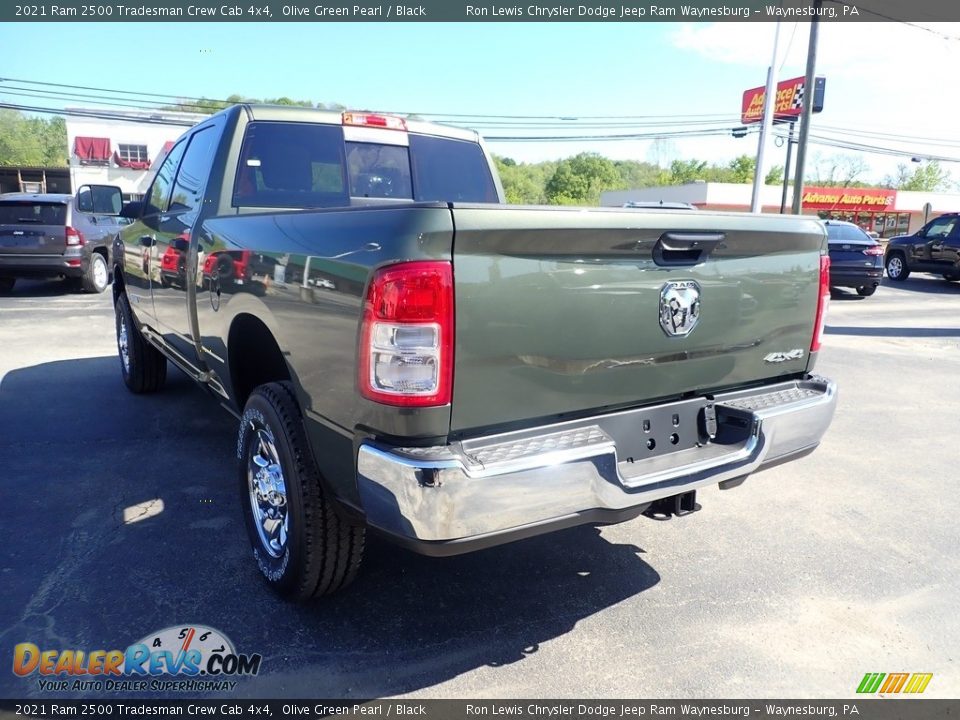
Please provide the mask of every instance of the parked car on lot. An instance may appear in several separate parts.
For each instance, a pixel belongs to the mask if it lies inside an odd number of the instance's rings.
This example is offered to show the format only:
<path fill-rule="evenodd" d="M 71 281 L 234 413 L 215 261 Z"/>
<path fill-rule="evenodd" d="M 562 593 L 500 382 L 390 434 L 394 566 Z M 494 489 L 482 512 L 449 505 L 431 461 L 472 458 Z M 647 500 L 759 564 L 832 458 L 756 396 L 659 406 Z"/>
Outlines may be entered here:
<path fill-rule="evenodd" d="M 0 195 L 0 292 L 11 292 L 17 278 L 40 277 L 67 277 L 76 288 L 88 292 L 102 293 L 110 282 L 112 262 L 112 241 L 122 227 L 116 215 L 120 208 L 114 206 L 118 201 L 84 185 L 76 195 L 11 193 Z"/>
<path fill-rule="evenodd" d="M 203 275 L 204 285 L 208 287 L 215 281 L 222 287 L 239 286 L 252 283 L 255 291 L 263 286 L 266 281 L 273 278 L 275 268 L 278 263 L 276 258 L 246 250 L 240 251 L 225 251 L 215 252 L 207 256 L 203 264 Z"/>
<path fill-rule="evenodd" d="M 834 220 L 824 220 L 828 236 L 830 263 L 830 288 L 847 287 L 855 288 L 858 294 L 862 296 L 873 295 L 883 276 L 883 246 L 854 223 Z"/>
<path fill-rule="evenodd" d="M 182 287 L 186 287 L 186 264 L 189 247 L 189 237 L 185 234 L 180 237 L 174 238 L 165 250 L 160 263 L 160 284 L 166 286 L 176 284 Z"/>
<path fill-rule="evenodd" d="M 579 524 L 623 522 L 649 510 L 680 515 L 695 509 L 694 492 L 707 484 L 733 488 L 754 472 L 801 457 L 816 448 L 831 422 L 837 400 L 835 383 L 814 374 L 830 291 L 825 227 L 810 217 L 506 205 L 492 159 L 476 132 L 378 114 L 245 105 L 225 109 L 186 131 L 159 168 L 144 201 L 122 209 L 136 221 L 116 237 L 114 291 L 119 368 L 129 391 L 143 393 L 159 391 L 172 361 L 238 417 L 235 474 L 254 562 L 267 583 L 284 596 L 303 599 L 336 591 L 351 582 L 361 561 L 367 527 L 412 550 L 435 556 L 468 552 Z M 139 255 L 144 235 L 161 247 L 188 231 L 188 268 L 202 267 L 205 289 L 139 283 Z M 257 278 L 271 275 L 279 263 L 285 270 L 273 293 L 257 292 Z"/>
<path fill-rule="evenodd" d="M 885 254 L 885 264 L 888 278 L 895 281 L 903 281 L 913 272 L 922 272 L 942 275 L 948 281 L 960 280 L 960 213 L 947 213 L 930 221 L 914 234 L 894 237 L 888 242 Z"/>

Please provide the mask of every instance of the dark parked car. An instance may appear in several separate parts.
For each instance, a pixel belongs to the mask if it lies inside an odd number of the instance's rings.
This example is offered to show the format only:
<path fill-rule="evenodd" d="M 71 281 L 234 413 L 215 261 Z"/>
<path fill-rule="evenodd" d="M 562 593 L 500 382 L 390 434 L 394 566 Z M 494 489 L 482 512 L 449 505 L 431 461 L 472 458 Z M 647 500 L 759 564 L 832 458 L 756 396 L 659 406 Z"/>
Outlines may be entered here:
<path fill-rule="evenodd" d="M 939 274 L 949 281 L 960 280 L 960 213 L 948 213 L 940 216 L 930 221 L 914 234 L 895 237 L 890 240 L 886 248 L 885 263 L 888 277 L 895 281 L 903 281 L 913 272 L 922 272 Z"/>
<path fill-rule="evenodd" d="M 112 243 L 121 226 L 114 214 L 120 209 L 108 206 L 94 208 L 94 202 L 103 203 L 101 198 L 93 197 L 90 189 L 84 185 L 75 196 L 67 194 L 35 194 L 15 193 L 0 195 L 0 292 L 10 292 L 19 277 L 62 277 L 70 279 L 77 288 L 89 292 L 101 293 L 110 282 Z"/>
<path fill-rule="evenodd" d="M 883 249 L 881 244 L 871 237 L 856 224 L 842 221 L 829 220 L 824 222 L 828 235 L 830 263 L 830 288 L 846 287 L 855 288 L 859 295 L 868 296 L 873 295 L 883 276 Z"/>

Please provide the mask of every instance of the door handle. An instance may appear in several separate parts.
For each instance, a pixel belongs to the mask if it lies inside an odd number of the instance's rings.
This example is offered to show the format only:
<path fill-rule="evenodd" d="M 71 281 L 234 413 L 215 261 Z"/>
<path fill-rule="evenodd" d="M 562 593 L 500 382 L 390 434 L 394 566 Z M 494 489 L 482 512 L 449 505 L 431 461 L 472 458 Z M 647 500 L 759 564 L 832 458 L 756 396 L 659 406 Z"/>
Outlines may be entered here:
<path fill-rule="evenodd" d="M 653 259 L 656 264 L 662 266 L 690 266 L 695 265 L 705 260 L 717 246 L 725 240 L 725 233 L 701 232 L 670 232 L 663 233 L 653 248 Z"/>

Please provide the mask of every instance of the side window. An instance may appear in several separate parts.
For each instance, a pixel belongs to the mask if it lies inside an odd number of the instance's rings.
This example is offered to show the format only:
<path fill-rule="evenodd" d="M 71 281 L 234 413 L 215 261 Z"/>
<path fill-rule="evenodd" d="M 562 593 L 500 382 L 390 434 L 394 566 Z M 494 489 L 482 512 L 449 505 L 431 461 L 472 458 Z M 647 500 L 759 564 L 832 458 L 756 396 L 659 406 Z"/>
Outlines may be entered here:
<path fill-rule="evenodd" d="M 929 224 L 926 231 L 925 236 L 928 239 L 944 238 L 951 234 L 954 228 L 957 218 L 955 217 L 942 217 L 936 219 Z"/>
<path fill-rule="evenodd" d="M 198 210 L 202 204 L 205 189 L 211 169 L 219 135 L 217 127 L 210 126 L 199 131 L 192 136 L 179 168 L 169 208 L 171 212 Z"/>
<path fill-rule="evenodd" d="M 158 214 L 165 211 L 169 200 L 176 170 L 186 146 L 186 140 L 181 140 L 170 152 L 159 169 L 151 187 L 147 194 L 147 201 L 144 215 Z"/>
<path fill-rule="evenodd" d="M 410 134 L 410 152 L 414 171 L 415 199 L 421 201 L 455 201 L 479 203 L 496 203 L 498 199 L 496 189 L 486 159 L 480 145 L 474 142 L 414 134 Z"/>

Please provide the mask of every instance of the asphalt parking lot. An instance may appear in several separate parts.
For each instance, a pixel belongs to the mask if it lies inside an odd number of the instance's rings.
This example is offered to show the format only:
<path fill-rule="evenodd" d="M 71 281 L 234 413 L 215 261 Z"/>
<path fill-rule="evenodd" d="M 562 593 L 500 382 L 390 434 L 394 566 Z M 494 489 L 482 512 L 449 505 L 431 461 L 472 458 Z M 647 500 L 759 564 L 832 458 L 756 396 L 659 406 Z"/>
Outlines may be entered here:
<path fill-rule="evenodd" d="M 818 371 L 839 381 L 840 403 L 832 428 L 814 455 L 760 474 L 735 490 L 708 489 L 697 494 L 703 511 L 662 523 L 643 518 L 603 529 L 583 527 L 457 558 L 425 559 L 372 539 L 362 576 L 346 593 L 306 607 L 284 604 L 267 591 L 250 559 L 233 471 L 236 421 L 174 369 L 163 394 L 134 397 L 122 385 L 116 354 L 111 297 L 67 294 L 58 283 L 20 282 L 12 296 L 0 298 L 0 589 L 0 697 L 72 697 L 72 693 L 47 693 L 9 671 L 13 646 L 24 641 L 46 648 L 120 649 L 155 630 L 192 622 L 219 628 L 244 652 L 263 654 L 260 676 L 240 680 L 233 695 L 243 697 L 777 697 L 851 697 L 865 672 L 933 672 L 926 697 L 960 696 L 958 599 L 960 595 L 956 434 L 960 393 L 960 285 L 917 274 L 902 284 L 885 283 L 871 299 L 849 295 L 832 301 Z M 132 507 L 151 508 L 148 518 L 130 523 Z"/>

